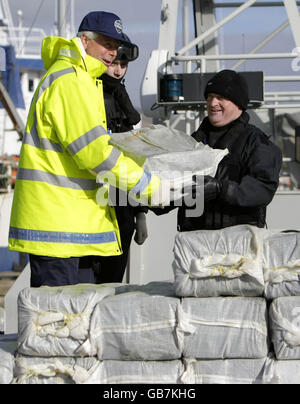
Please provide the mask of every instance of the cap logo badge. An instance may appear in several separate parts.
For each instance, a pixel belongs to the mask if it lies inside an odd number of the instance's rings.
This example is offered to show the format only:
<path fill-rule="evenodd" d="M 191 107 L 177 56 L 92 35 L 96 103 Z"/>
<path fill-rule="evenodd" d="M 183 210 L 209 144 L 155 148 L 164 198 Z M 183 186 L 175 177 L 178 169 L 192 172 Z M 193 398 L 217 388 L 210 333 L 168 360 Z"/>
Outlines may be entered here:
<path fill-rule="evenodd" d="M 117 32 L 117 33 L 121 34 L 123 29 L 123 25 L 121 20 L 117 20 L 114 22 L 114 26 Z"/>

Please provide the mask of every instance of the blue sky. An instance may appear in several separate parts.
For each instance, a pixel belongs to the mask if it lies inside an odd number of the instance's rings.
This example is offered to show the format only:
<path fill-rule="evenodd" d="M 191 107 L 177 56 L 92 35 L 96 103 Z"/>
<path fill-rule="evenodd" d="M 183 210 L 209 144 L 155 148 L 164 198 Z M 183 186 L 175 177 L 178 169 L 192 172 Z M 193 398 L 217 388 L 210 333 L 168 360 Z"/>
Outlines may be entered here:
<path fill-rule="evenodd" d="M 139 106 L 139 88 L 151 51 L 158 47 L 161 0 L 74 0 L 74 24 L 76 29 L 84 15 L 90 11 L 97 10 L 111 11 L 120 16 L 123 21 L 124 32 L 128 34 L 132 41 L 138 44 L 140 48 L 140 58 L 130 65 L 126 78 L 127 87 L 133 99 L 135 105 Z M 249 51 L 269 33 L 283 23 L 287 18 L 284 7 L 260 8 L 255 7 L 248 10 L 224 26 L 220 32 L 224 37 L 222 42 L 223 50 L 227 53 L 241 53 Z M 21 9 L 23 13 L 23 26 L 43 28 L 47 35 L 51 33 L 55 19 L 55 0 L 9 0 L 12 16 L 17 24 L 17 10 Z M 289 29 L 286 29 L 262 51 L 290 52 L 295 46 Z M 229 8 L 217 9 L 217 19 L 220 20 L 233 10 Z M 285 64 L 278 64 L 277 69 L 286 71 L 290 70 L 290 62 L 286 61 Z M 270 63 L 264 62 L 257 68 L 270 69 Z M 178 46 L 181 46 L 182 33 L 178 32 Z M 253 70 L 252 62 L 247 62 L 246 68 Z M 223 0 L 218 0 L 219 4 Z"/>

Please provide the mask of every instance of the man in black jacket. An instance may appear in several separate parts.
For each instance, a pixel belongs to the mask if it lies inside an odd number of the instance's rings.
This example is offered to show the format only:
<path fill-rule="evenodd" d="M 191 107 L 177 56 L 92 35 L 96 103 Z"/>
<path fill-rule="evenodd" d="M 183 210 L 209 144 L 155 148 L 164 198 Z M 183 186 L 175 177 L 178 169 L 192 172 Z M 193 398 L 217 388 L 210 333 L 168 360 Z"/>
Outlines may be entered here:
<path fill-rule="evenodd" d="M 204 94 L 207 101 L 207 111 L 208 115 L 202 122 L 198 130 L 191 135 L 197 140 L 217 149 L 228 149 L 229 153 L 220 163 L 215 177 L 204 176 L 204 213 L 199 217 L 187 217 L 185 207 L 178 208 L 178 227 L 180 231 L 185 231 L 203 229 L 217 229 L 240 224 L 249 224 L 261 227 L 265 227 L 266 207 L 271 201 L 278 186 L 282 157 L 280 149 L 268 139 L 262 131 L 249 123 L 249 116 L 246 111 L 248 103 L 248 92 L 247 83 L 241 75 L 231 70 L 223 70 L 218 73 L 207 83 Z"/>

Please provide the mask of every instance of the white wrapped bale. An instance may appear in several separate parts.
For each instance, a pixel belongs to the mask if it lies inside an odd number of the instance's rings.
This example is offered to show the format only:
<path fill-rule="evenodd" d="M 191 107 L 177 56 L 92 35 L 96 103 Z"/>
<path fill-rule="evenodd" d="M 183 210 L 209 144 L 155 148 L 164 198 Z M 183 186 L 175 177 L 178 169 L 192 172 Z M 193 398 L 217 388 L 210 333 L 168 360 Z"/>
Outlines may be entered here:
<path fill-rule="evenodd" d="M 219 230 L 204 230 L 178 233 L 175 238 L 173 270 L 175 278 L 175 292 L 177 296 L 209 297 L 214 296 L 262 296 L 264 289 L 264 281 L 262 267 L 262 247 L 263 231 L 253 226 L 239 225 Z"/>
<path fill-rule="evenodd" d="M 90 325 L 90 318 L 96 304 L 109 295 L 114 295 L 114 288 L 104 285 L 79 284 L 70 286 L 54 287 L 26 288 L 19 294 L 18 303 L 18 321 L 19 325 L 18 342 L 18 352 L 23 355 L 52 357 L 55 356 L 79 356 L 76 351 L 88 336 Z"/>
<path fill-rule="evenodd" d="M 93 372 L 98 368 L 99 363 L 96 358 L 92 357 L 88 358 L 62 357 L 43 357 L 31 357 L 18 355 L 16 359 L 14 374 L 13 384 L 81 384 L 86 383 L 88 379 L 92 377 Z"/>
<path fill-rule="evenodd" d="M 99 365 L 97 369 L 89 379 L 87 379 L 86 383 L 91 384 L 179 384 L 184 369 L 181 360 L 165 361 L 130 361 L 108 360 L 104 361 L 99 361 Z"/>
<path fill-rule="evenodd" d="M 269 384 L 274 383 L 275 373 L 275 369 L 274 360 L 268 357 L 267 358 L 255 359 L 240 359 L 206 360 L 184 359 L 185 371 L 182 378 L 182 383 L 197 384 Z"/>
<path fill-rule="evenodd" d="M 140 285 L 134 284 L 114 284 L 115 290 L 116 295 L 123 293 L 132 292 L 141 292 L 145 293 L 149 295 L 158 295 L 167 297 L 176 297 L 175 292 L 174 286 L 174 282 L 166 281 L 155 281 Z"/>
<path fill-rule="evenodd" d="M 147 171 L 155 173 L 162 179 L 171 180 L 175 188 L 181 189 L 183 185 L 188 185 L 192 179 L 192 175 L 208 175 L 215 176 L 217 169 L 219 163 L 228 152 L 228 150 L 214 149 L 200 142 L 195 141 L 192 137 L 181 131 L 167 127 L 163 125 L 152 125 L 148 128 L 136 129 L 123 133 L 112 133 L 110 143 L 132 158 Z"/>
<path fill-rule="evenodd" d="M 187 358 L 208 359 L 233 359 L 237 358 L 252 359 L 267 357 L 268 351 L 267 324 L 267 312 L 265 299 L 261 298 L 237 297 L 213 297 L 209 298 L 183 298 L 182 303 L 183 315 L 186 323 L 190 325 L 190 333 L 185 333 L 184 342 L 183 357 Z"/>
<path fill-rule="evenodd" d="M 180 302 L 178 298 L 150 295 L 140 292 L 129 292 L 106 298 L 96 305 L 91 320 L 90 337 L 81 348 L 83 355 L 88 356 L 97 354 L 98 360 L 148 360 L 152 361 L 159 360 L 172 360 L 180 358 L 182 353 L 182 339 L 177 339 L 176 328 L 178 312 L 180 308 Z"/>
<path fill-rule="evenodd" d="M 264 241 L 263 256 L 263 267 L 265 283 L 265 297 L 270 300 L 272 300 L 278 297 L 289 296 L 300 296 L 300 233 L 272 233 L 271 231 Z"/>
<path fill-rule="evenodd" d="M 15 361 L 15 357 L 14 357 L 17 347 L 17 343 L 12 341 L 6 341 L 4 342 L 0 342 L 0 384 L 9 384 L 12 382 L 13 378 L 14 365 Z"/>
<path fill-rule="evenodd" d="M 277 384 L 300 384 L 300 360 L 276 360 L 278 361 L 274 361 L 275 371 L 277 382 Z"/>
<path fill-rule="evenodd" d="M 277 360 L 300 360 L 300 296 L 291 296 L 289 297 L 280 297 L 272 301 L 269 311 L 270 334 Z"/>

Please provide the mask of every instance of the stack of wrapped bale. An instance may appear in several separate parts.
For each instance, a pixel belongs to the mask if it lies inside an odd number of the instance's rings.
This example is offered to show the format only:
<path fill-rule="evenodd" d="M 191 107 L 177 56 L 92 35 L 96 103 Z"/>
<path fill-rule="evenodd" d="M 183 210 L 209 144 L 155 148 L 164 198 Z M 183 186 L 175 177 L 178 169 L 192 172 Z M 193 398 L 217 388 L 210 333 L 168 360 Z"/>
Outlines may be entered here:
<path fill-rule="evenodd" d="M 15 353 L 17 348 L 16 341 L 1 341 L 0 344 L 0 384 L 8 384 L 12 383 L 14 374 L 15 358 Z"/>
<path fill-rule="evenodd" d="M 74 383 L 119 384 L 238 383 L 299 383 L 300 359 L 300 291 L 298 276 L 300 270 L 299 259 L 299 233 L 274 233 L 246 225 L 241 225 L 215 231 L 199 231 L 176 234 L 174 250 L 174 282 L 153 282 L 146 285 L 113 284 L 93 285 L 87 284 L 52 288 L 46 287 L 25 289 L 20 293 L 18 302 L 19 326 L 17 355 L 6 346 L 0 346 L 1 383 Z M 275 358 L 270 356 L 269 329 Z M 269 300 L 270 304 L 269 313 L 266 306 Z"/>
<path fill-rule="evenodd" d="M 287 233 L 270 232 L 264 241 L 263 265 L 265 282 L 265 296 L 270 304 L 269 314 L 270 326 L 270 335 L 275 356 L 275 371 L 278 383 L 291 384 L 300 384 L 300 283 L 299 279 L 300 273 L 300 233 L 295 232 Z"/>
<path fill-rule="evenodd" d="M 174 251 L 175 290 L 177 295 L 182 297 L 182 308 L 189 333 L 185 333 L 183 354 L 186 372 L 183 376 L 184 382 L 199 383 L 264 383 L 271 382 L 273 378 L 273 362 L 268 356 L 269 349 L 266 300 L 262 297 L 264 289 L 264 282 L 262 266 L 262 248 L 263 232 L 259 229 L 245 224 L 219 230 L 210 230 L 179 233 L 176 237 Z"/>
<path fill-rule="evenodd" d="M 93 377 L 89 379 L 89 383 L 122 383 L 149 384 L 167 383 L 178 384 L 184 369 L 181 359 L 183 346 L 183 335 L 177 326 L 180 309 L 180 300 L 174 296 L 173 282 L 154 282 L 147 285 L 123 285 L 115 288 L 115 295 L 108 297 L 96 305 L 91 320 L 91 331 L 88 340 L 81 346 L 81 353 L 88 356 L 96 355 L 99 361 L 99 366 Z"/>
<path fill-rule="evenodd" d="M 26 288 L 19 294 L 19 323 L 18 354 L 16 358 L 14 383 L 94 383 L 98 384 L 113 383 L 178 383 L 184 370 L 181 359 L 183 343 L 183 334 L 177 331 L 177 320 L 180 309 L 180 300 L 174 296 L 173 284 L 169 282 L 155 282 L 143 286 L 118 284 L 96 285 L 81 285 L 53 288 Z"/>
<path fill-rule="evenodd" d="M 114 294 L 114 288 L 104 285 L 96 285 L 82 284 L 73 286 L 57 287 L 25 288 L 19 295 L 18 300 L 18 348 L 15 362 L 14 383 L 57 383 L 55 384 L 85 382 L 93 372 L 97 361 L 93 358 L 81 358 L 78 352 L 79 348 L 88 337 L 90 330 L 90 321 L 92 313 L 97 303 L 106 297 Z"/>

